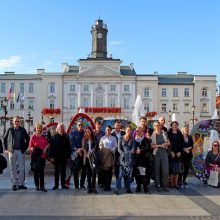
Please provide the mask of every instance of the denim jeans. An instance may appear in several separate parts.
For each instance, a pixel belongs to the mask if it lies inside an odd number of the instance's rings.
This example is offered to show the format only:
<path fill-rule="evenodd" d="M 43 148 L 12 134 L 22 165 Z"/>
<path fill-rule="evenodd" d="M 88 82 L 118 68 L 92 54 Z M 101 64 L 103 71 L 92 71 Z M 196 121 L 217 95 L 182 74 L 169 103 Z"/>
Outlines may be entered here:
<path fill-rule="evenodd" d="M 129 189 L 130 189 L 132 175 L 133 167 L 130 167 L 130 171 L 128 175 L 126 176 L 125 175 L 125 173 L 121 165 L 120 165 L 119 169 L 119 173 L 118 178 L 116 181 L 116 189 L 120 189 L 121 187 L 121 183 L 122 177 L 123 177 L 127 177 L 125 178 L 126 184 L 126 188 Z"/>

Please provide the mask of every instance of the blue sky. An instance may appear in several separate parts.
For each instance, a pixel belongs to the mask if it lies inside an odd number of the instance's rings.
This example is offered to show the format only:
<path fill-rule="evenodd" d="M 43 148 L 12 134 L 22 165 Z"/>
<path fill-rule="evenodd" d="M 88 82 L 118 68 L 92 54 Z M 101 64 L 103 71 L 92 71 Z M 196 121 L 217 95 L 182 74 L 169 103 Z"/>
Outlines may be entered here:
<path fill-rule="evenodd" d="M 90 30 L 92 25 L 99 16 L 108 25 L 108 54 L 112 54 L 112 58 L 118 58 L 124 61 L 121 65 L 128 65 L 132 62 L 135 69 L 138 74 L 151 74 L 156 71 L 160 74 L 174 74 L 179 71 L 195 74 L 214 74 L 218 76 L 218 82 L 220 78 L 220 0 L 214 0 L 120 0 L 113 0 L 109 1 L 97 0 L 61 0 L 2 0 L 0 3 L 0 25 L 1 29 L 0 40 L 0 73 L 7 71 L 13 71 L 17 73 L 36 73 L 36 69 L 43 68 L 47 71 L 55 71 L 57 72 L 61 70 L 61 63 L 67 63 L 71 65 L 77 65 L 77 59 L 86 58 L 91 51 L 91 35 Z"/>

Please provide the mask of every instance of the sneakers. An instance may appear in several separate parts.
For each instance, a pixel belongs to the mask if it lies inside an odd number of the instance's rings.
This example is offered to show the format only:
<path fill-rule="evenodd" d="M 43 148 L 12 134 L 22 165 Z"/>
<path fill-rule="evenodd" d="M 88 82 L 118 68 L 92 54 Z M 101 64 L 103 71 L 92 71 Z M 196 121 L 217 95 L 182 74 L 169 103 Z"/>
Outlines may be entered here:
<path fill-rule="evenodd" d="M 27 187 L 23 185 L 19 185 L 21 186 L 18 186 L 18 190 L 27 190 Z"/>
<path fill-rule="evenodd" d="M 85 186 L 81 186 L 80 189 L 82 190 L 86 190 L 86 187 Z"/>
<path fill-rule="evenodd" d="M 13 185 L 12 187 L 12 191 L 16 191 L 18 189 L 16 185 Z"/>

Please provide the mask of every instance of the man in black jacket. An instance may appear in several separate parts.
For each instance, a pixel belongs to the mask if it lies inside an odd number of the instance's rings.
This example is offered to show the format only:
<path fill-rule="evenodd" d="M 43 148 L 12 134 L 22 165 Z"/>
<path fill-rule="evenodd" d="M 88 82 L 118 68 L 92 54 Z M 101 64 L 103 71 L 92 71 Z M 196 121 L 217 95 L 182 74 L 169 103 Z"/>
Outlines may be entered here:
<path fill-rule="evenodd" d="M 25 169 L 24 152 L 27 150 L 29 142 L 29 136 L 24 128 L 20 126 L 20 117 L 16 115 L 13 119 L 13 127 L 9 128 L 8 128 L 3 137 L 4 142 L 5 152 L 8 153 L 9 157 L 9 162 L 11 170 L 11 176 L 13 187 L 12 185 L 12 190 L 14 191 L 18 189 L 27 189 L 27 187 L 23 185 L 24 183 Z"/>
<path fill-rule="evenodd" d="M 59 123 L 56 130 L 57 132 L 57 134 L 53 135 L 51 138 L 51 142 L 50 153 L 51 161 L 54 163 L 55 175 L 54 177 L 55 183 L 54 187 L 51 189 L 55 190 L 58 189 L 59 185 L 59 174 L 61 170 L 61 185 L 62 189 L 68 189 L 67 185 L 66 187 L 65 185 L 66 169 L 67 160 L 69 159 L 70 161 L 70 144 L 69 137 L 65 132 L 63 123 Z"/>

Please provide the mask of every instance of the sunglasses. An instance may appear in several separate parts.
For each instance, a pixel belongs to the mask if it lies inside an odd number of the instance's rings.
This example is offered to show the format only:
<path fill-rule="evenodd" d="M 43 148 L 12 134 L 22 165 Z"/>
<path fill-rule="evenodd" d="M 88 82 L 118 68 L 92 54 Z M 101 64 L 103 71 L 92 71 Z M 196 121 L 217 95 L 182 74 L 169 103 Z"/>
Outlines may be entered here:
<path fill-rule="evenodd" d="M 84 126 L 82 124 L 78 124 L 77 126 Z"/>
<path fill-rule="evenodd" d="M 218 146 L 219 148 L 219 145 L 217 144 L 212 145 L 214 146 Z"/>
<path fill-rule="evenodd" d="M 14 121 L 18 123 L 21 121 Z"/>

